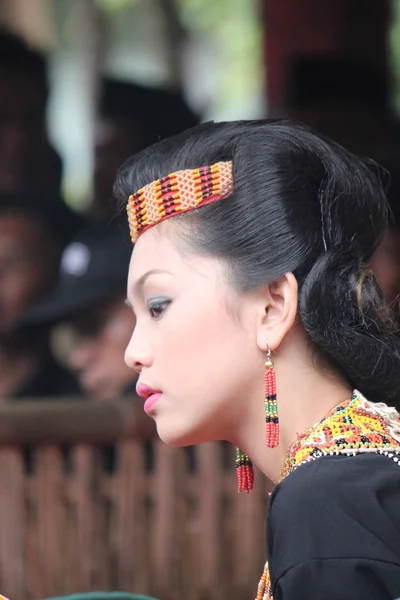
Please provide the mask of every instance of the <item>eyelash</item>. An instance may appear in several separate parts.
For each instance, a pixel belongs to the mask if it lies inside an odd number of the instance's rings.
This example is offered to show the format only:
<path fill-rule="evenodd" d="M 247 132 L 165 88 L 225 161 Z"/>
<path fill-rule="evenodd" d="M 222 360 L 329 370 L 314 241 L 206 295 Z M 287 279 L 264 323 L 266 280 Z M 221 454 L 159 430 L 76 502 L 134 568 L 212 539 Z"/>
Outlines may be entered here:
<path fill-rule="evenodd" d="M 160 319 L 162 315 L 165 311 L 168 306 L 171 302 L 170 300 L 156 300 L 152 301 L 148 301 L 148 310 L 151 318 L 155 320 Z M 160 313 L 158 314 L 154 314 L 154 311 L 160 311 Z"/>

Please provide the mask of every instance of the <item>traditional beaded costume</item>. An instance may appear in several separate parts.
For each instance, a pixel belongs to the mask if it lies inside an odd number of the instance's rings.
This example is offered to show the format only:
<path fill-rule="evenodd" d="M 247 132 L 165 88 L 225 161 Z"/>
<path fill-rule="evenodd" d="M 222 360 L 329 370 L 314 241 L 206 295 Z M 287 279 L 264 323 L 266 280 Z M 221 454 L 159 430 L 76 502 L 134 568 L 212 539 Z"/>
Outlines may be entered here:
<path fill-rule="evenodd" d="M 282 545 L 277 553 L 269 549 L 270 565 L 278 557 L 273 573 L 275 579 L 287 579 L 291 571 L 305 567 L 303 592 L 299 588 L 300 575 L 298 570 L 288 584 L 289 595 L 280 588 L 280 596 L 304 599 L 316 581 L 322 590 L 337 588 L 339 583 L 345 595 L 350 593 L 356 570 L 368 571 L 375 582 L 379 580 L 385 588 L 379 597 L 395 597 L 400 595 L 400 539 L 393 540 L 393 532 L 400 529 L 400 522 L 396 526 L 398 494 L 392 495 L 392 472 L 387 473 L 380 462 L 375 468 L 386 473 L 385 492 L 389 489 L 389 502 L 396 504 L 386 513 L 386 504 L 377 509 L 382 496 L 383 483 L 379 477 L 370 478 L 370 461 L 363 465 L 362 477 L 368 477 L 366 497 L 376 499 L 376 505 L 368 505 L 367 515 L 359 515 L 359 507 L 352 504 L 348 514 L 342 510 L 345 522 L 360 523 L 361 530 L 350 526 L 350 540 L 358 539 L 357 551 L 374 546 L 370 556 L 348 557 L 343 549 L 349 547 L 348 540 L 339 539 L 339 549 L 335 545 L 335 535 L 318 541 L 317 547 L 332 550 L 333 555 L 310 560 L 317 564 L 313 573 L 313 585 L 309 585 L 311 569 L 301 543 L 310 536 L 309 523 L 316 520 L 315 512 L 307 515 L 310 502 L 309 486 L 319 492 L 335 484 L 338 474 L 337 469 L 323 469 L 322 477 L 308 479 L 311 464 L 319 458 L 333 463 L 344 457 L 347 466 L 340 464 L 339 486 L 343 484 L 343 474 L 364 457 L 379 457 L 393 461 L 391 466 L 400 465 L 400 417 L 397 411 L 381 403 L 374 404 L 355 391 L 352 397 L 335 408 L 321 421 L 302 434 L 289 450 L 283 465 L 279 480 L 271 498 L 269 513 L 273 512 L 273 499 L 281 494 L 276 504 L 279 508 L 284 526 L 274 543 Z M 143 187 L 129 197 L 127 211 L 132 241 L 135 242 L 142 233 L 158 223 L 175 216 L 214 202 L 227 199 L 233 192 L 233 166 L 231 160 L 197 168 L 174 172 Z M 266 362 L 267 370 L 265 392 L 267 446 L 273 447 L 278 444 L 279 427 L 273 365 Z M 236 465 L 240 490 L 250 491 L 253 483 L 253 472 L 250 457 L 238 450 Z M 292 513 L 300 486 L 306 489 L 303 506 L 298 504 L 298 514 L 292 518 L 291 525 L 304 524 L 303 538 L 295 536 L 287 540 L 287 514 Z M 256 600 L 274 600 L 268 563 L 259 584 Z M 329 562 L 329 582 L 321 580 L 321 565 L 317 560 Z M 335 486 L 328 497 L 323 499 L 319 507 L 323 512 L 337 491 Z M 333 534 L 337 531 L 338 513 L 328 509 L 328 516 L 333 516 Z M 315 531 L 325 536 L 325 520 L 318 529 L 318 518 Z M 363 587 L 368 595 L 370 577 L 363 577 Z M 341 561 L 338 576 L 331 564 L 335 561 Z M 346 490 L 343 499 L 353 501 L 352 491 Z M 371 510 L 374 514 L 375 532 L 369 521 Z M 360 281 L 359 294 L 361 294 L 363 281 L 369 271 L 365 271 Z M 297 469 L 301 466 L 301 480 L 296 480 Z M 346 457 L 360 457 L 349 464 Z M 289 494 L 282 489 L 291 482 Z M 346 567 L 348 577 L 342 576 Z M 359 588 L 361 583 L 358 577 L 356 584 Z M 359 479 L 356 472 L 352 480 Z M 367 534 L 364 544 L 363 531 Z M 374 563 L 378 572 L 374 575 Z"/>
<path fill-rule="evenodd" d="M 332 409 L 324 419 L 304 432 L 292 446 L 286 456 L 279 478 L 279 482 L 283 481 L 286 477 L 303 464 L 316 460 L 321 457 L 340 455 L 352 457 L 365 453 L 376 453 L 384 456 L 400 465 L 400 418 L 396 410 L 389 407 L 382 403 L 375 404 L 365 399 L 361 393 L 354 391 L 352 398 Z M 273 600 L 269 571 L 267 562 L 258 587 L 257 600 Z"/>

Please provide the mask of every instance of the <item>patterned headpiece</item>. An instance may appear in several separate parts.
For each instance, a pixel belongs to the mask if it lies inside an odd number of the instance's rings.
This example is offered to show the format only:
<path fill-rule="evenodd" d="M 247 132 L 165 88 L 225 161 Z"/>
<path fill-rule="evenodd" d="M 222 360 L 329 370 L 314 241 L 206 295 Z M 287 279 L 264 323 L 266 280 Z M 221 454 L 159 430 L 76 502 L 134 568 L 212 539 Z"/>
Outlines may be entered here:
<path fill-rule="evenodd" d="M 170 174 L 145 186 L 129 197 L 127 208 L 128 218 L 132 242 L 135 242 L 141 233 L 160 222 L 174 216 L 222 199 L 229 197 L 233 190 L 232 161 L 216 163 L 212 165 L 193 169 L 187 169 Z"/>

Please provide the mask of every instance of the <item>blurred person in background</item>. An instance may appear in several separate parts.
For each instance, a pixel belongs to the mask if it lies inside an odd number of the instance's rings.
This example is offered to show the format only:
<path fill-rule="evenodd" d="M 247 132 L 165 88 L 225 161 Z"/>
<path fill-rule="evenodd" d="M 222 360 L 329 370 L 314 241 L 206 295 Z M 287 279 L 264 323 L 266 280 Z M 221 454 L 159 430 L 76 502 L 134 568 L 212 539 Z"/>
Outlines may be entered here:
<path fill-rule="evenodd" d="M 58 284 L 52 294 L 43 302 L 26 313 L 21 322 L 21 326 L 27 331 L 33 331 L 38 327 L 50 327 L 60 324 L 65 324 L 64 333 L 68 333 L 70 340 L 67 360 L 71 368 L 76 372 L 83 390 L 91 397 L 101 401 L 114 399 L 125 394 L 133 393 L 136 376 L 124 363 L 124 352 L 136 320 L 130 308 L 125 304 L 126 292 L 126 275 L 132 250 L 126 225 L 117 218 L 107 225 L 100 222 L 89 225 L 66 247 L 62 256 Z"/>
<path fill-rule="evenodd" d="M 399 309 L 398 304 L 400 292 L 400 229 L 397 223 L 392 223 L 388 228 L 379 247 L 371 260 L 371 267 L 379 282 L 385 296 L 388 301 L 395 304 L 395 308 Z"/>
<path fill-rule="evenodd" d="M 73 395 L 79 392 L 79 388 L 73 376 L 55 360 L 50 349 L 48 331 L 40 327 L 29 336 L 18 331 L 17 324 L 22 313 L 49 293 L 56 282 L 62 248 L 70 233 L 68 226 L 68 209 L 43 198 L 20 193 L 2 192 L 0 196 L 0 398 L 42 397 L 64 395 Z"/>
<path fill-rule="evenodd" d="M 45 58 L 38 52 L 29 47 L 23 39 L 2 29 L 0 35 L 0 157 L 0 190 L 23 190 L 58 198 L 60 193 L 62 166 L 60 158 L 48 139 L 46 128 L 46 113 L 48 94 L 48 82 Z"/>
<path fill-rule="evenodd" d="M 158 141 L 197 124 L 199 120 L 192 112 L 180 94 L 159 89 L 144 88 L 138 85 L 109 78 L 105 78 L 102 83 L 97 127 L 93 202 L 88 213 L 94 218 L 107 219 L 115 214 L 116 210 L 112 200 L 112 188 L 118 168 L 131 155 Z"/>
<path fill-rule="evenodd" d="M 370 265 L 377 277 L 386 298 L 394 307 L 400 317 L 400 211 L 400 156 L 399 160 L 386 163 L 385 166 L 390 176 L 390 185 L 387 194 L 392 213 L 388 226 L 381 243 L 371 260 Z"/>

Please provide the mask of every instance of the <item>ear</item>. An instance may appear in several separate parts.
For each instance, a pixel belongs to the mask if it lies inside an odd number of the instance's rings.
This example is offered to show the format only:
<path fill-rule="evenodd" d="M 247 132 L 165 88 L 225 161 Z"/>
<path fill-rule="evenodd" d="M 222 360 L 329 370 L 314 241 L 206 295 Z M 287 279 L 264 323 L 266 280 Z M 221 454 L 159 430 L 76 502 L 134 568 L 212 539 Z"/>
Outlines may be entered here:
<path fill-rule="evenodd" d="M 267 344 L 271 350 L 276 350 L 281 343 L 285 336 L 295 324 L 298 308 L 298 286 L 297 281 L 292 273 L 287 273 L 274 282 L 262 290 L 264 303 L 263 310 L 260 309 L 257 332 L 257 343 L 260 349 L 265 351 Z"/>

